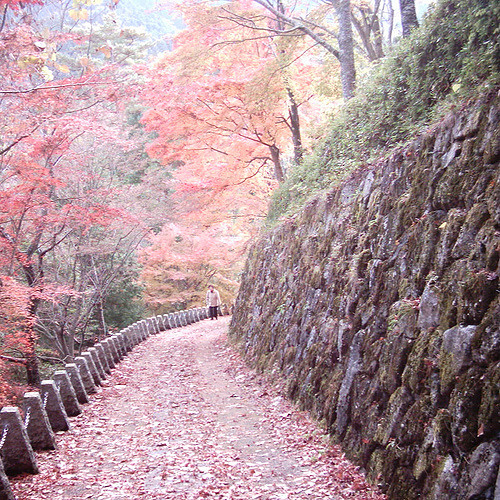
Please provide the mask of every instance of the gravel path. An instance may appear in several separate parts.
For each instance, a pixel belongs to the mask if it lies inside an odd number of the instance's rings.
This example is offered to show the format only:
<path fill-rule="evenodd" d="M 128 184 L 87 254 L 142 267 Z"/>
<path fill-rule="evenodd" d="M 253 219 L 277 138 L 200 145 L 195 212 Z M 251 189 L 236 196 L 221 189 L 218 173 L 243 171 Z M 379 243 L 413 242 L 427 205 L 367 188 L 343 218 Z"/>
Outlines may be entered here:
<path fill-rule="evenodd" d="M 280 396 L 277 390 L 246 367 L 237 352 L 225 343 L 229 317 L 213 321 L 205 321 L 150 337 L 125 358 L 107 379 L 80 416 L 71 419 L 72 429 L 57 436 L 58 451 L 36 454 L 41 474 L 14 478 L 12 485 L 18 499 L 46 500 L 79 499 L 106 500 L 160 499 L 295 499 L 385 499 L 382 494 L 369 488 L 356 467 L 349 463 L 337 449 L 328 444 L 328 440 L 309 417 Z"/>

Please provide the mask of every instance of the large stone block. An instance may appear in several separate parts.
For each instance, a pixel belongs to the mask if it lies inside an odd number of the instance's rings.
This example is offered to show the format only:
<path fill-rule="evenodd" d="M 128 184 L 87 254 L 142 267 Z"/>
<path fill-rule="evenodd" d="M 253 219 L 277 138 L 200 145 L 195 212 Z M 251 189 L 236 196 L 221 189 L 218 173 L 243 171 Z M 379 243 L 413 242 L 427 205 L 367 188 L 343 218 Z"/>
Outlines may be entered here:
<path fill-rule="evenodd" d="M 53 378 L 59 391 L 60 396 L 66 412 L 67 416 L 74 416 L 79 415 L 81 411 L 76 394 L 68 374 L 65 370 L 59 370 L 54 373 Z"/>
<path fill-rule="evenodd" d="M 70 363 L 65 365 L 65 370 L 69 377 L 79 403 L 84 404 L 88 403 L 89 401 L 88 395 L 84 385 L 83 380 L 80 374 L 80 371 L 76 363 Z"/>
<path fill-rule="evenodd" d="M 23 409 L 25 417 L 24 424 L 33 450 L 56 449 L 56 445 L 55 436 L 52 430 L 47 414 L 44 409 L 39 392 L 29 392 L 24 394 L 23 401 Z"/>
<path fill-rule="evenodd" d="M 66 431 L 70 429 L 70 425 L 67 414 L 59 393 L 56 383 L 52 380 L 45 380 L 41 382 L 41 395 L 44 408 L 46 412 L 53 431 L 55 432 L 62 431 Z"/>
<path fill-rule="evenodd" d="M 80 376 L 87 394 L 92 394 L 96 392 L 96 383 L 88 363 L 88 359 L 82 356 L 80 356 L 75 358 L 75 364 L 77 365 Z M 89 355 L 86 357 L 91 359 L 90 354 L 86 353 Z"/>
<path fill-rule="evenodd" d="M 39 472 L 34 453 L 30 443 L 29 438 L 21 418 L 18 408 L 12 407 L 4 407 L 0 412 L 0 428 L 2 432 L 1 439 L 4 445 L 0 448 L 5 472 L 8 475 L 14 475 L 24 473 L 36 474 Z"/>

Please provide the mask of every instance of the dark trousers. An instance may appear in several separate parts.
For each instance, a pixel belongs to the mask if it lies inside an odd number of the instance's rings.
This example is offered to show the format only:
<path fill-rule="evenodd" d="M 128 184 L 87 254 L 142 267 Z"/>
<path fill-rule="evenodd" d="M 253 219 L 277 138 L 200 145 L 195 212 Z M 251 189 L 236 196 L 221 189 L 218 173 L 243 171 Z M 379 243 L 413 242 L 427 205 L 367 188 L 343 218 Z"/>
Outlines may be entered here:
<path fill-rule="evenodd" d="M 217 319 L 218 313 L 218 306 L 209 306 L 209 318 L 212 319 Z"/>

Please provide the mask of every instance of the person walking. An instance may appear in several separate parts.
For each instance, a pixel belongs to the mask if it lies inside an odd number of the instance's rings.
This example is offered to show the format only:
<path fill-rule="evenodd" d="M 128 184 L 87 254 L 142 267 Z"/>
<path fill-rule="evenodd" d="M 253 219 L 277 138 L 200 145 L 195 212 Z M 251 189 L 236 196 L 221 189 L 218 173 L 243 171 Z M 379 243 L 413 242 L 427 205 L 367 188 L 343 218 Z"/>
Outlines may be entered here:
<path fill-rule="evenodd" d="M 206 303 L 209 310 L 209 318 L 212 320 L 217 319 L 218 315 L 218 308 L 221 304 L 221 301 L 219 293 L 214 287 L 213 285 L 209 285 L 209 288 L 206 295 Z"/>

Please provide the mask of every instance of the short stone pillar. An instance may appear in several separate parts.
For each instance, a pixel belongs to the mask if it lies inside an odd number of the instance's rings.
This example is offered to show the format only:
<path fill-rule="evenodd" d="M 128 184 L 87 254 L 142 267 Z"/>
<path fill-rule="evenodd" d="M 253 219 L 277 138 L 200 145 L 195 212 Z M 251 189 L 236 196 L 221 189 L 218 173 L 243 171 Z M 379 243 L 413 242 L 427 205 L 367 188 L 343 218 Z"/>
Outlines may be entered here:
<path fill-rule="evenodd" d="M 196 322 L 199 322 L 200 320 L 199 309 L 197 308 L 196 307 L 193 311 L 194 317 Z"/>
<path fill-rule="evenodd" d="M 119 350 L 118 341 L 116 338 L 116 335 L 111 336 L 113 337 L 108 337 L 106 340 L 108 344 L 109 348 L 109 354 L 110 352 L 112 359 L 113 357 L 113 362 L 115 366 L 119 363 L 122 358 Z"/>
<path fill-rule="evenodd" d="M 120 360 L 125 356 L 126 356 L 128 351 L 127 344 L 127 338 L 126 333 L 123 331 L 116 335 L 112 337 L 110 337 L 114 340 L 115 344 L 115 347 L 118 354 Z"/>
<path fill-rule="evenodd" d="M 0 500 L 16 500 L 11 488 L 10 483 L 6 474 L 4 468 L 2 460 L 0 460 Z"/>
<path fill-rule="evenodd" d="M 170 316 L 170 321 L 172 325 L 173 328 L 178 328 L 179 326 L 178 320 L 177 317 L 177 313 L 171 313 Z"/>
<path fill-rule="evenodd" d="M 163 314 L 163 322 L 165 330 L 167 330 L 171 328 L 168 316 L 166 313 L 164 316 Z"/>
<path fill-rule="evenodd" d="M 25 417 L 24 423 L 29 439 L 31 445 L 34 450 L 56 449 L 56 445 L 55 436 L 52 430 L 47 414 L 44 409 L 39 392 L 26 392 L 23 397 L 23 409 Z"/>
<path fill-rule="evenodd" d="M 106 374 L 110 374 L 111 372 L 111 367 L 109 366 L 108 359 L 106 353 L 102 344 L 102 342 L 101 342 L 94 344 L 93 348 L 95 348 L 100 362 L 103 369 Z"/>
<path fill-rule="evenodd" d="M 39 471 L 37 466 L 36 459 L 20 414 L 18 408 L 14 407 L 4 407 L 0 412 L 0 424 L 1 438 L 0 436 L 1 452 L 5 473 L 8 475 L 13 475 L 25 473 L 37 474 Z"/>
<path fill-rule="evenodd" d="M 89 402 L 88 394 L 85 387 L 83 380 L 80 374 L 80 371 L 76 363 L 70 363 L 65 365 L 65 370 L 68 375 L 75 392 L 77 399 L 80 404 L 85 404 Z"/>
<path fill-rule="evenodd" d="M 177 319 L 176 313 L 172 313 L 169 315 L 169 319 L 171 326 L 171 328 L 175 328 L 179 327 L 179 325 Z"/>
<path fill-rule="evenodd" d="M 127 327 L 119 332 L 116 336 L 118 343 L 120 356 L 123 358 L 131 350 L 129 336 L 129 327 Z"/>
<path fill-rule="evenodd" d="M 101 381 L 106 379 L 106 374 L 104 369 L 100 361 L 98 352 L 96 348 L 92 347 L 88 349 L 88 350 L 93 360 L 100 377 Z"/>
<path fill-rule="evenodd" d="M 182 326 L 187 326 L 188 324 L 187 319 L 187 315 L 186 311 L 182 311 L 179 313 L 181 318 L 181 322 Z"/>
<path fill-rule="evenodd" d="M 55 383 L 53 380 L 45 380 L 41 382 L 41 396 L 43 401 L 43 405 L 48 417 L 51 427 L 54 432 L 69 430 L 70 426 L 66 411 Z"/>
<path fill-rule="evenodd" d="M 67 373 L 65 370 L 58 370 L 54 373 L 53 378 L 59 391 L 59 393 L 67 415 L 70 416 L 75 416 L 81 414 L 81 409 L 78 402 L 75 391 Z"/>
<path fill-rule="evenodd" d="M 88 394 L 92 394 L 96 392 L 96 384 L 87 359 L 83 355 L 75 358 L 75 364 L 77 365 L 85 390 Z M 91 359 L 90 354 L 86 357 Z"/>
<path fill-rule="evenodd" d="M 165 327 L 163 321 L 163 317 L 160 315 L 156 317 L 156 321 L 158 326 L 159 332 L 161 332 L 165 331 Z"/>
<path fill-rule="evenodd" d="M 150 330 L 148 321 L 147 320 L 143 320 L 139 323 L 138 327 L 138 331 L 137 333 L 139 338 L 138 342 L 140 342 L 147 339 L 147 338 L 150 334 Z"/>
<path fill-rule="evenodd" d="M 111 369 L 115 368 L 116 364 L 115 363 L 115 356 L 117 359 L 116 352 L 114 357 L 111 345 L 111 342 L 108 337 L 108 339 L 101 340 L 100 345 L 102 346 L 108 367 L 111 372 Z"/>

